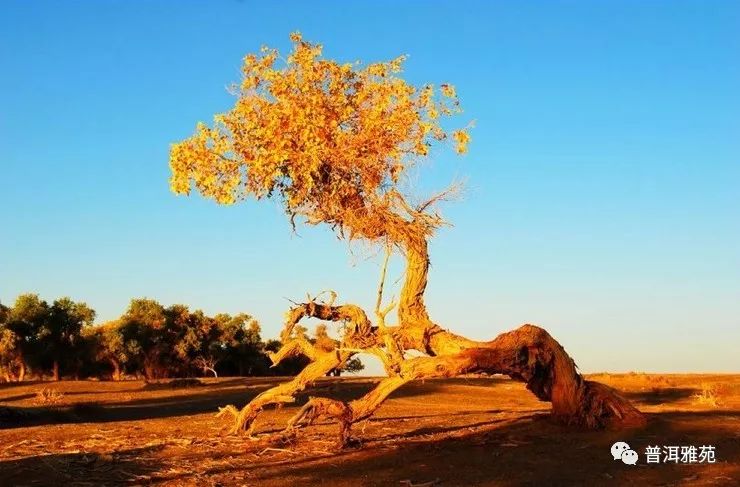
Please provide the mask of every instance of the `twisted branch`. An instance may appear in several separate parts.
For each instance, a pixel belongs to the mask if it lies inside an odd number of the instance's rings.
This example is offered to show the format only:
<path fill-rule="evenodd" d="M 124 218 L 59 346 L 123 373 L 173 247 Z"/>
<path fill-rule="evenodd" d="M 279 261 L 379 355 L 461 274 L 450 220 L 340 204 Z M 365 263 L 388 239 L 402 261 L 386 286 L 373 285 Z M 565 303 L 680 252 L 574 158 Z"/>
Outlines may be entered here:
<path fill-rule="evenodd" d="M 375 310 L 379 326 L 373 327 L 362 309 L 352 304 L 337 306 L 311 301 L 299 304 L 290 310 L 282 335 L 284 346 L 270 357 L 275 365 L 288 357 L 300 354 L 307 356 L 311 362 L 293 380 L 265 391 L 240 410 L 231 405 L 220 409 L 219 416 L 230 415 L 235 419 L 231 433 L 245 431 L 250 435 L 254 428 L 254 420 L 267 404 L 294 402 L 297 393 L 342 364 L 357 352 L 373 353 L 382 359 L 389 376 L 364 396 L 348 403 L 328 398 L 312 397 L 288 423 L 283 434 L 293 434 L 302 424 L 309 424 L 322 417 L 335 419 L 339 424 L 339 439 L 342 446 L 348 445 L 352 425 L 372 415 L 391 393 L 411 380 L 440 377 L 452 377 L 469 373 L 504 374 L 524 383 L 539 399 L 552 402 L 552 415 L 560 421 L 589 428 L 620 427 L 644 424 L 644 416 L 614 390 L 604 385 L 584 380 L 561 345 L 543 329 L 528 324 L 488 342 L 476 342 L 453 334 L 428 321 L 425 314 L 417 315 L 412 327 L 415 333 L 410 335 L 406 326 L 390 327 L 385 326 L 385 316 L 395 306 L 394 302 L 382 309 L 382 291 L 390 250 L 384 262 Z M 338 347 L 331 350 L 319 349 L 302 337 L 291 337 L 293 328 L 305 316 L 346 323 L 344 338 Z M 403 350 L 412 348 L 426 350 L 430 356 L 404 359 Z M 418 305 L 419 294 L 411 296 Z M 426 328 L 419 328 L 426 318 Z"/>
<path fill-rule="evenodd" d="M 294 379 L 262 392 L 240 410 L 231 404 L 218 410 L 217 417 L 230 416 L 234 419 L 234 424 L 228 433 L 233 434 L 244 431 L 249 435 L 253 434 L 256 418 L 266 405 L 290 403 L 295 401 L 295 395 L 317 380 L 343 364 L 356 353 L 341 347 L 333 350 L 319 349 L 303 337 L 292 337 L 293 328 L 303 317 L 313 317 L 330 321 L 343 322 L 349 325 L 347 336 L 361 338 L 372 346 L 375 344 L 376 339 L 371 329 L 371 325 L 364 311 L 356 305 L 332 306 L 337 294 L 332 291 L 324 291 L 331 294 L 330 303 L 317 303 L 314 298 L 306 303 L 299 304 L 288 311 L 285 325 L 281 335 L 283 345 L 277 352 L 269 354 L 274 367 L 290 356 L 305 355 L 311 361 Z M 362 344 L 363 340 L 358 340 Z"/>
<path fill-rule="evenodd" d="M 501 335 L 494 340 L 452 355 L 410 358 L 401 362 L 398 374 L 383 380 L 371 391 L 361 398 L 348 403 L 326 398 L 311 398 L 289 422 L 285 432 L 291 431 L 303 421 L 310 423 L 317 418 L 324 417 L 335 419 L 340 425 L 340 444 L 345 447 L 350 440 L 351 425 L 371 416 L 389 396 L 394 391 L 408 382 L 417 379 L 452 377 L 470 373 L 506 374 L 515 380 L 525 382 L 527 386 L 539 399 L 552 402 L 552 416 L 562 422 L 591 429 L 639 426 L 645 423 L 643 415 L 615 390 L 599 383 L 584 380 L 576 371 L 574 363 L 564 350 L 544 329 L 531 325 L 524 325 L 518 329 Z"/>

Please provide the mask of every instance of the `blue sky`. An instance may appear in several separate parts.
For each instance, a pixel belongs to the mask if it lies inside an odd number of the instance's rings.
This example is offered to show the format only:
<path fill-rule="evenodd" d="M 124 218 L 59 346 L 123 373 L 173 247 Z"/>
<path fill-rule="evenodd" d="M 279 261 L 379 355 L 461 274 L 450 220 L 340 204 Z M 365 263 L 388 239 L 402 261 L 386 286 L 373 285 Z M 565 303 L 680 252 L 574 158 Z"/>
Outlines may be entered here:
<path fill-rule="evenodd" d="M 442 230 L 431 245 L 433 267 L 427 298 L 431 314 L 438 323 L 474 338 L 487 339 L 527 322 L 538 323 L 559 339 L 584 371 L 740 371 L 740 71 L 740 3 L 727 1 L 385 2 L 86 1 L 46 2 L 5 0 L 0 6 L 0 300 L 8 304 L 21 292 L 37 292 L 49 300 L 65 294 L 91 304 L 102 321 L 121 315 L 131 297 L 148 296 L 167 304 L 182 302 L 207 311 L 250 312 L 261 320 L 265 336 L 276 336 L 289 301 L 329 287 L 338 291 L 342 300 L 372 305 L 380 263 L 363 248 L 349 250 L 324 229 L 303 229 L 295 237 L 279 208 L 270 203 L 221 207 L 197 197 L 177 197 L 168 191 L 168 145 L 190 134 L 196 122 L 228 108 L 234 102 L 224 87 L 239 78 L 240 59 L 265 44 L 286 50 L 290 31 L 300 30 L 308 40 L 324 43 L 326 56 L 344 61 L 377 61 L 408 53 L 405 75 L 413 82 L 451 82 L 456 86 L 469 119 L 477 121 L 469 154 L 461 159 L 444 152 L 435 153 L 419 174 L 419 188 L 440 188 L 452 177 L 468 178 L 466 197 L 443 208 L 454 227 Z M 390 273 L 393 283 L 402 271 L 396 261 Z"/>

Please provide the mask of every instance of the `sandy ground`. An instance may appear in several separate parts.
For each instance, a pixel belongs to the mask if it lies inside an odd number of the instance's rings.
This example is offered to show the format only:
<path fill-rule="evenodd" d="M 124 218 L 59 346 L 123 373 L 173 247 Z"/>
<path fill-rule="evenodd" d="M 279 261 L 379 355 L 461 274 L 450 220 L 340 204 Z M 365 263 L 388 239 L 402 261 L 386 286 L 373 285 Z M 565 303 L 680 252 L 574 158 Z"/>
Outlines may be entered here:
<path fill-rule="evenodd" d="M 281 445 L 224 435 L 226 420 L 213 417 L 217 407 L 232 403 L 241 405 L 277 380 L 233 378 L 204 380 L 204 385 L 182 388 L 131 381 L 117 383 L 89 381 L 0 385 L 0 486 L 41 485 L 185 485 L 348 486 L 589 485 L 740 485 L 740 375 L 659 375 L 629 374 L 591 376 L 624 391 L 648 416 L 648 426 L 637 430 L 596 432 L 573 430 L 551 422 L 547 403 L 539 402 L 523 385 L 504 378 L 464 378 L 413 383 L 396 392 L 374 418 L 355 426 L 354 434 L 362 439 L 361 447 L 347 450 L 336 449 L 336 425 L 323 424 L 301 429 L 294 445 Z M 717 462 L 713 464 L 645 464 L 646 446 L 715 446 Z M 298 405 L 310 394 L 353 399 L 369 390 L 377 378 L 326 379 L 300 398 Z M 266 411 L 259 421 L 260 432 L 278 430 L 298 406 Z M 641 456 L 634 467 L 612 459 L 609 446 L 619 440 L 628 442 Z M 62 394 L 45 401 L 38 394 L 46 388 Z"/>

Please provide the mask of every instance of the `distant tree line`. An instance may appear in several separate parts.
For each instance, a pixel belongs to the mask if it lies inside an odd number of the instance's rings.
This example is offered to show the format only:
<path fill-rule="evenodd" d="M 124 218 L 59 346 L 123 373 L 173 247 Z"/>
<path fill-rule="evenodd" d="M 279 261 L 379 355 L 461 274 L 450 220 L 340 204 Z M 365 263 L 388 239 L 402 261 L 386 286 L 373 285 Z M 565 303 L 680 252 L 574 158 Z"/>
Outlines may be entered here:
<path fill-rule="evenodd" d="M 133 299 L 125 313 L 118 319 L 98 325 L 94 324 L 96 313 L 85 303 L 61 297 L 50 304 L 33 294 L 22 294 L 10 308 L 0 303 L 0 379 L 8 382 L 22 381 L 30 376 L 59 380 L 62 376 L 76 379 L 94 377 L 117 380 L 127 377 L 142 377 L 148 380 L 175 377 L 190 377 L 202 375 L 243 376 L 295 375 L 307 365 L 308 359 L 301 356 L 286 359 L 274 368 L 268 355 L 279 350 L 281 343 L 277 340 L 262 341 L 260 323 L 248 314 L 231 315 L 224 313 L 209 316 L 199 310 L 191 311 L 186 305 L 177 304 L 166 307 L 152 299 Z M 336 342 L 328 335 L 326 325 L 319 323 L 313 338 L 308 337 L 306 328 L 298 326 L 294 332 L 321 346 L 336 346 Z M 354 359 L 330 374 L 339 375 L 342 371 L 356 372 L 365 368 L 359 359 Z"/>

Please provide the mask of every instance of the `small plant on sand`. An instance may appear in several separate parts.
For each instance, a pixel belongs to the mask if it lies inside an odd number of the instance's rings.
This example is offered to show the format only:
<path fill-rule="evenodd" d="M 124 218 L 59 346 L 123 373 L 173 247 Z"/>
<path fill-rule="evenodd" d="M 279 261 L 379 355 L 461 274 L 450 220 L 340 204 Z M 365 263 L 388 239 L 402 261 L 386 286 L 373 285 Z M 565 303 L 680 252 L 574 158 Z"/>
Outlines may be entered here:
<path fill-rule="evenodd" d="M 693 396 L 695 403 L 702 406 L 719 407 L 720 403 L 718 396 L 718 389 L 715 385 L 711 384 L 703 383 L 701 391 Z"/>
<path fill-rule="evenodd" d="M 167 381 L 149 381 L 145 382 L 144 389 L 149 390 L 172 389 L 195 387 L 204 385 L 205 384 L 196 378 L 180 378 Z"/>
<path fill-rule="evenodd" d="M 55 389 L 48 388 L 44 388 L 36 393 L 36 403 L 43 405 L 55 405 L 61 402 L 64 397 L 64 393 Z"/>

